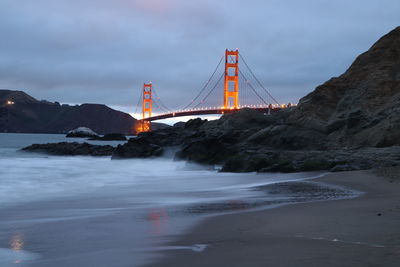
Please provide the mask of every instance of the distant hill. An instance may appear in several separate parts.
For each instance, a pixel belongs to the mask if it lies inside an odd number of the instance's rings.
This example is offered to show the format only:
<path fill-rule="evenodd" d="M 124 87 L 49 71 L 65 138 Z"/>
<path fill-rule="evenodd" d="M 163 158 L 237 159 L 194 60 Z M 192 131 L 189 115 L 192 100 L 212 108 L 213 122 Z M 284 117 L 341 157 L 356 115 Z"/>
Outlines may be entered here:
<path fill-rule="evenodd" d="M 116 132 L 129 135 L 134 134 L 134 126 L 136 121 L 133 117 L 126 113 L 112 109 L 105 105 L 97 104 L 85 104 L 72 106 L 68 105 L 61 105 L 57 102 L 53 103 L 44 100 L 40 101 L 22 91 L 0 90 L 0 132 L 29 133 L 65 133 L 68 131 L 81 126 L 88 127 L 100 134 L 104 134 Z M 166 127 L 162 124 L 153 124 L 154 128 Z"/>

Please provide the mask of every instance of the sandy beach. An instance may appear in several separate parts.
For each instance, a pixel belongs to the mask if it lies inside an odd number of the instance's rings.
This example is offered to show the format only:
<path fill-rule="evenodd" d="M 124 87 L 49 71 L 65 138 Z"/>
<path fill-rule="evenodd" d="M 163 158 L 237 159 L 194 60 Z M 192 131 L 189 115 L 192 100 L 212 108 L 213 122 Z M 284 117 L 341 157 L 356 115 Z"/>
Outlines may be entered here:
<path fill-rule="evenodd" d="M 157 262 L 147 266 L 302 266 L 400 266 L 400 182 L 396 175 L 397 169 L 386 171 L 359 171 L 332 173 L 316 180 L 323 183 L 338 185 L 364 192 L 361 196 L 351 199 L 287 205 L 273 209 L 262 210 L 211 217 L 193 228 L 186 234 L 178 237 L 175 242 L 168 244 L 175 247 L 192 246 L 197 244 L 208 245 L 203 251 L 199 252 L 188 250 L 170 250 L 160 257 Z"/>

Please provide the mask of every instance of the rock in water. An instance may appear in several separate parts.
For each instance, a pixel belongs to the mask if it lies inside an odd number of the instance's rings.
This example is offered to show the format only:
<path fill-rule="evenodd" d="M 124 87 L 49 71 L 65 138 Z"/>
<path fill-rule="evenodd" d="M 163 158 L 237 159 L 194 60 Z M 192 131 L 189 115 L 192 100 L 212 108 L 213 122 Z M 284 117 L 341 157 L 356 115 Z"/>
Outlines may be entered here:
<path fill-rule="evenodd" d="M 132 158 L 144 158 L 163 155 L 163 148 L 158 145 L 151 143 L 145 139 L 139 137 L 137 138 L 133 138 L 129 140 L 126 144 L 122 145 L 118 145 L 113 154 L 111 159 Z"/>
<path fill-rule="evenodd" d="M 26 147 L 21 150 L 26 151 L 44 153 L 54 155 L 79 155 L 102 156 L 111 156 L 115 148 L 111 146 L 107 145 L 104 146 L 100 145 L 94 145 L 86 143 L 79 143 L 75 142 L 71 143 L 67 142 L 62 142 L 58 143 L 36 144 Z"/>
<path fill-rule="evenodd" d="M 66 136 L 67 137 L 72 137 L 76 138 L 77 137 L 81 138 L 90 137 L 98 137 L 98 134 L 94 132 L 94 131 L 89 128 L 85 127 L 81 127 L 77 128 L 68 132 Z"/>
<path fill-rule="evenodd" d="M 126 141 L 127 139 L 124 134 L 118 133 L 109 133 L 111 134 L 107 134 L 101 137 L 102 136 L 98 136 L 90 138 L 89 140 L 107 141 Z"/>

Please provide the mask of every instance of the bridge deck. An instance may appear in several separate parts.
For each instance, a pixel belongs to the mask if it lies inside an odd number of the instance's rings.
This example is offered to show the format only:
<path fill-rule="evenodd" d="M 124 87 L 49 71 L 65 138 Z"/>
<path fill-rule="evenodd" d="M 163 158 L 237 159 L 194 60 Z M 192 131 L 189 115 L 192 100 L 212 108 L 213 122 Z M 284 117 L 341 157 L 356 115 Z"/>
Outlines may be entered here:
<path fill-rule="evenodd" d="M 202 115 L 223 114 L 230 114 L 236 112 L 241 109 L 207 109 L 201 110 L 202 109 L 199 110 L 181 111 L 163 114 L 143 119 L 143 120 L 148 121 L 154 121 L 159 120 L 176 117 L 190 116 L 197 115 Z M 249 108 L 251 109 L 266 113 L 270 111 L 268 107 L 255 107 L 253 108 Z M 277 107 L 273 107 L 272 109 L 271 107 L 271 112 L 277 111 L 281 109 L 282 108 Z"/>

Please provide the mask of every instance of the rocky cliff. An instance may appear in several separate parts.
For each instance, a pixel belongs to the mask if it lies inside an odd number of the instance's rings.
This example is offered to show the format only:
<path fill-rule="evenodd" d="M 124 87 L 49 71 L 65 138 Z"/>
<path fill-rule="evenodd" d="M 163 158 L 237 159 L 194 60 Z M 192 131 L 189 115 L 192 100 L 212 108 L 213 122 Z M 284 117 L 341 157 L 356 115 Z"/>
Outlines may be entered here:
<path fill-rule="evenodd" d="M 360 55 L 343 75 L 331 79 L 300 100 L 298 107 L 289 116 L 287 123 L 296 126 L 311 129 L 326 135 L 331 147 L 343 146 L 356 147 L 370 146 L 375 147 L 382 147 L 400 144 L 400 32 L 400 26 L 378 40 L 367 52 Z"/>

